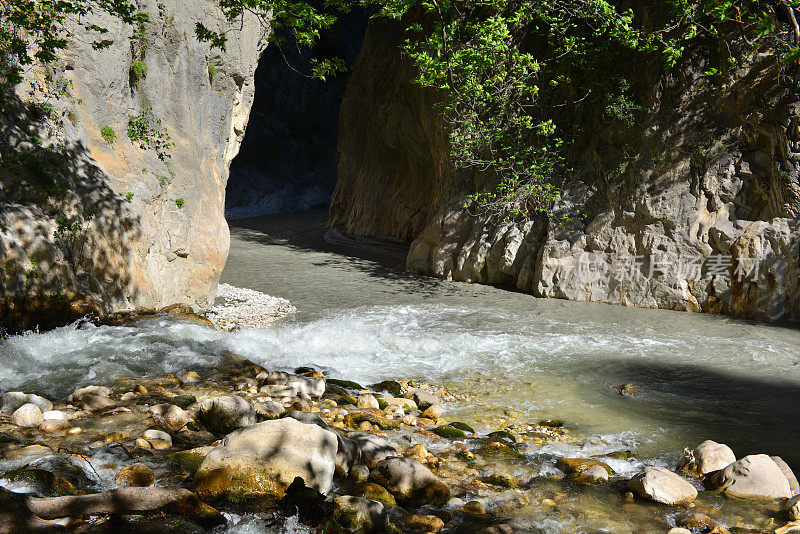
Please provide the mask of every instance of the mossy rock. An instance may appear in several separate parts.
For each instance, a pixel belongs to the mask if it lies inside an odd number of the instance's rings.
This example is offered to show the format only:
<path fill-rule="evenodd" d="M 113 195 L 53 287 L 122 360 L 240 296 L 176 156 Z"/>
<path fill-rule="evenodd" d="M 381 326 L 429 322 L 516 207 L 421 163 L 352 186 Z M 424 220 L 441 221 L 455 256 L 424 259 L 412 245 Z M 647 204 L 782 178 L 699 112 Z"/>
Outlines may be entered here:
<path fill-rule="evenodd" d="M 510 489 L 514 489 L 520 486 L 520 481 L 516 477 L 510 476 L 493 474 L 486 476 L 480 478 L 481 481 L 487 484 L 504 488 Z"/>
<path fill-rule="evenodd" d="M 475 434 L 475 432 L 474 428 L 470 426 L 470 425 L 463 422 L 457 421 L 449 423 L 449 425 L 460 430 L 474 434 Z"/>
<path fill-rule="evenodd" d="M 294 370 L 294 374 L 301 375 L 305 373 L 311 373 L 315 372 L 315 368 L 304 366 L 302 366 L 297 368 Z"/>
<path fill-rule="evenodd" d="M 380 410 L 374 409 L 352 410 L 345 418 L 344 423 L 349 426 L 354 428 L 358 426 L 359 423 L 366 421 L 384 430 L 393 430 L 399 428 L 399 426 L 397 422 L 387 418 Z"/>
<path fill-rule="evenodd" d="M 362 390 L 366 388 L 357 383 L 352 381 L 336 379 L 327 379 L 325 384 L 330 384 L 344 388 L 354 390 Z"/>
<path fill-rule="evenodd" d="M 599 466 L 605 469 L 609 475 L 614 475 L 615 471 L 610 466 L 603 462 L 595 459 L 587 458 L 560 458 L 556 464 L 557 468 L 565 472 L 568 476 L 573 477 L 579 476 L 583 471 L 592 466 Z"/>
<path fill-rule="evenodd" d="M 431 429 L 431 432 L 441 437 L 448 439 L 455 440 L 468 438 L 467 437 L 466 433 L 462 430 L 448 424 L 449 425 L 442 425 Z"/>
<path fill-rule="evenodd" d="M 335 401 L 337 404 L 342 405 L 348 404 L 353 406 L 357 405 L 357 399 L 350 395 L 347 390 L 339 386 L 334 385 L 327 381 L 324 397 Z"/>
<path fill-rule="evenodd" d="M 197 470 L 207 454 L 213 447 L 207 446 L 189 450 L 176 452 L 169 456 L 169 461 L 173 464 L 179 467 L 190 474 L 194 474 Z"/>
<path fill-rule="evenodd" d="M 623 451 L 617 451 L 607 454 L 608 457 L 621 460 L 629 460 L 634 457 L 631 450 L 627 450 Z"/>
<path fill-rule="evenodd" d="M 493 461 L 514 461 L 523 459 L 526 457 L 518 451 L 516 447 L 501 441 L 494 441 L 482 439 L 478 442 L 484 444 L 472 452 L 474 454 Z"/>
<path fill-rule="evenodd" d="M 564 421 L 559 419 L 550 419 L 546 420 L 540 420 L 537 425 L 550 428 L 562 428 L 564 425 Z"/>
<path fill-rule="evenodd" d="M 1 476 L 12 482 L 30 487 L 35 495 L 41 497 L 52 497 L 78 495 L 78 492 L 73 484 L 68 480 L 43 469 L 22 467 L 5 473 Z"/>
<path fill-rule="evenodd" d="M 517 444 L 517 439 L 511 432 L 503 430 L 495 431 L 488 434 L 487 438 L 497 441 L 501 441 L 512 444 Z"/>
<path fill-rule="evenodd" d="M 388 380 L 377 383 L 371 386 L 371 389 L 378 391 L 383 391 L 388 393 L 394 397 L 400 397 L 403 391 L 402 386 L 399 382 L 392 380 Z"/>
<path fill-rule="evenodd" d="M 385 409 L 388 405 L 388 404 L 382 397 L 378 396 L 377 395 L 376 399 L 381 410 Z"/>
<path fill-rule="evenodd" d="M 357 488 L 352 495 L 364 498 L 379 502 L 390 508 L 398 505 L 397 504 L 395 497 L 384 487 L 368 481 Z"/>

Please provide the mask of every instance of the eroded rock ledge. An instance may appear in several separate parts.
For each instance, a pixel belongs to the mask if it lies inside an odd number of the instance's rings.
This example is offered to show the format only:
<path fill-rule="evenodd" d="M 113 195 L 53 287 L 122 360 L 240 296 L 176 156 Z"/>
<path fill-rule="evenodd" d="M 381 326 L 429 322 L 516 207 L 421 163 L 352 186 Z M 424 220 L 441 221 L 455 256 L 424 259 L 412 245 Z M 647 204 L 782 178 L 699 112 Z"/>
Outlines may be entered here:
<path fill-rule="evenodd" d="M 342 157 L 329 223 L 351 234 L 395 237 L 412 241 L 406 270 L 454 280 L 509 286 L 536 296 L 679 310 L 725 313 L 764 320 L 800 321 L 800 226 L 800 102 L 796 93 L 778 80 L 779 70 L 771 53 L 755 55 L 720 86 L 701 74 L 716 51 L 708 48 L 688 52 L 684 63 L 669 73 L 622 65 L 646 110 L 644 118 L 629 131 L 622 131 L 594 108 L 579 109 L 576 118 L 584 132 L 568 150 L 567 159 L 575 171 L 567 184 L 564 211 L 573 215 L 567 224 L 540 219 L 524 223 L 493 224 L 484 218 L 471 216 L 464 206 L 467 195 L 483 184 L 481 176 L 458 176 L 449 168 L 446 143 L 437 125 L 432 95 L 406 87 L 412 72 L 397 54 L 398 36 L 386 23 L 372 23 L 345 97 L 340 120 L 339 146 Z M 594 253 L 609 263 L 640 257 L 643 276 L 625 281 L 607 275 L 588 282 L 576 276 L 582 254 Z M 704 263 L 722 255 L 733 263 L 725 277 L 695 279 L 686 273 L 651 272 L 698 258 Z M 738 260 L 758 258 L 758 272 L 740 280 L 734 270 Z"/>

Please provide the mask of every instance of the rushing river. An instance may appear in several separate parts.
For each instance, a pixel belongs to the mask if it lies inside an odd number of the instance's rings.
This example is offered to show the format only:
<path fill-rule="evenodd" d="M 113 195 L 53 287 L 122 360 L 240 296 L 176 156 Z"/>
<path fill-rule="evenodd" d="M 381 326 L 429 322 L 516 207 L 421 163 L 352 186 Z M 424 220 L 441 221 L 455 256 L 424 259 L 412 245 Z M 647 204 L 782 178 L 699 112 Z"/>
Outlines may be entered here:
<path fill-rule="evenodd" d="M 800 420 L 795 416 L 800 400 L 800 330 L 762 325 L 724 317 L 540 299 L 500 289 L 411 276 L 402 272 L 402 246 L 365 251 L 349 245 L 329 245 L 322 239 L 324 212 L 311 212 L 241 220 L 232 225 L 231 253 L 221 281 L 289 299 L 299 312 L 267 329 L 225 333 L 186 323 L 152 321 L 133 327 L 68 326 L 46 333 L 19 336 L 0 341 L 0 390 L 19 389 L 61 398 L 81 384 L 109 382 L 116 377 L 179 372 L 200 366 L 212 366 L 225 348 L 271 368 L 312 365 L 327 373 L 368 384 L 386 378 L 416 378 L 444 384 L 472 393 L 479 403 L 446 407 L 446 413 L 480 426 L 486 417 L 501 417 L 504 409 L 513 408 L 532 421 L 557 418 L 585 438 L 579 446 L 548 446 L 549 454 L 586 456 L 630 449 L 640 460 L 673 467 L 682 448 L 709 438 L 730 445 L 739 457 L 760 452 L 781 456 L 795 468 L 800 467 Z M 622 397 L 614 386 L 627 383 L 642 387 L 642 394 Z M 630 463 L 630 475 L 642 464 Z M 613 465 L 624 473 L 627 465 Z"/>

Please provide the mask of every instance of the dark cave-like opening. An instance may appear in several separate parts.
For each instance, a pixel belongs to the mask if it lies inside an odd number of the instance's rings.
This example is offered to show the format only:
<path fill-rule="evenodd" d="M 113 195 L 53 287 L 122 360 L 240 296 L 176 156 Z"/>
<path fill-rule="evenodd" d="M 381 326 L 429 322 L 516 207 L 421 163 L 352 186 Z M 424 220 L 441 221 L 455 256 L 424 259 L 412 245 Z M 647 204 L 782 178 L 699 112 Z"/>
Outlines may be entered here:
<path fill-rule="evenodd" d="M 255 75 L 255 96 L 249 121 L 239 153 L 232 162 L 226 190 L 225 218 L 233 219 L 329 206 L 336 182 L 338 162 L 337 137 L 339 110 L 350 69 L 361 47 L 367 23 L 367 15 L 358 10 L 342 18 L 331 28 L 322 32 L 319 42 L 310 53 L 299 51 L 287 41 L 281 48 L 272 44 L 262 53 Z M 345 61 L 348 71 L 326 81 L 310 78 L 311 58 L 339 57 Z"/>

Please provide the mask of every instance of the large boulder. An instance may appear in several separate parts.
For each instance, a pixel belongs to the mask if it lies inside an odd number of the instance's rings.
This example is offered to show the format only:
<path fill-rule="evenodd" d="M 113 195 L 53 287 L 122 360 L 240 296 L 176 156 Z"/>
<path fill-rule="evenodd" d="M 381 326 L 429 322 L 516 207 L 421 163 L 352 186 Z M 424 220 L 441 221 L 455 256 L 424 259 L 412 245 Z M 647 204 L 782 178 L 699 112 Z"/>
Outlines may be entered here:
<path fill-rule="evenodd" d="M 296 477 L 300 477 L 306 486 L 324 494 L 328 493 L 332 485 L 337 447 L 337 438 L 335 434 L 316 425 L 303 423 L 292 418 L 285 418 L 277 420 L 266 421 L 232 432 L 207 454 L 196 473 L 193 482 L 193 490 L 206 499 L 226 496 L 245 497 L 252 496 L 269 497 L 277 500 L 283 498 L 286 490 Z"/>
<path fill-rule="evenodd" d="M 735 453 L 726 445 L 715 442 L 711 440 L 706 440 L 692 450 L 685 449 L 681 460 L 677 469 L 700 475 L 704 475 L 724 468 L 736 461 Z"/>
<path fill-rule="evenodd" d="M 392 457 L 380 461 L 376 465 L 370 476 L 374 481 L 388 489 L 400 504 L 442 506 L 450 499 L 450 490 L 439 478 L 418 461 L 406 458 Z"/>
<path fill-rule="evenodd" d="M 800 493 L 800 484 L 793 471 L 785 461 L 781 457 L 777 456 L 769 456 L 776 464 L 781 470 L 786 477 L 790 485 L 790 488 L 792 495 L 796 495 Z"/>
<path fill-rule="evenodd" d="M 230 396 L 221 396 L 204 400 L 199 405 L 197 412 L 197 417 L 207 429 L 216 434 L 227 434 L 235 430 L 252 425 L 256 423 L 256 412 L 252 405 L 246 400 L 240 397 Z"/>
<path fill-rule="evenodd" d="M 400 456 L 397 451 L 385 438 L 364 432 L 354 432 L 349 435 L 350 439 L 356 442 L 360 448 L 363 461 L 370 468 L 374 468 L 377 463 L 387 458 Z"/>
<path fill-rule="evenodd" d="M 12 413 L 25 404 L 30 403 L 36 405 L 43 412 L 51 411 L 54 408 L 52 402 L 45 398 L 34 394 L 28 394 L 21 392 L 7 392 L 2 395 L 2 408 L 0 411 L 3 413 Z"/>
<path fill-rule="evenodd" d="M 645 469 L 630 479 L 627 486 L 632 491 L 642 497 L 659 503 L 671 505 L 693 501 L 697 496 L 697 490 L 688 482 L 675 473 L 664 468 L 651 466 L 647 466 Z"/>
<path fill-rule="evenodd" d="M 751 498 L 769 498 L 773 499 L 788 498 L 792 496 L 790 484 L 786 476 L 778 465 L 766 454 L 748 455 L 729 465 L 722 470 L 710 477 L 709 483 L 713 488 L 721 490 L 728 494 L 740 497 Z"/>
<path fill-rule="evenodd" d="M 337 448 L 335 464 L 337 474 L 341 476 L 346 476 L 350 471 L 353 466 L 361 461 L 362 455 L 361 450 L 357 441 L 339 435 L 334 429 L 318 416 L 312 413 L 299 411 L 291 411 L 287 416 L 306 424 L 313 424 L 318 426 L 335 434 L 337 438 Z"/>

